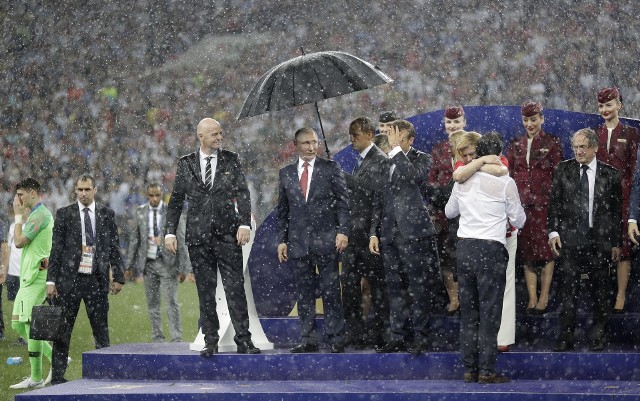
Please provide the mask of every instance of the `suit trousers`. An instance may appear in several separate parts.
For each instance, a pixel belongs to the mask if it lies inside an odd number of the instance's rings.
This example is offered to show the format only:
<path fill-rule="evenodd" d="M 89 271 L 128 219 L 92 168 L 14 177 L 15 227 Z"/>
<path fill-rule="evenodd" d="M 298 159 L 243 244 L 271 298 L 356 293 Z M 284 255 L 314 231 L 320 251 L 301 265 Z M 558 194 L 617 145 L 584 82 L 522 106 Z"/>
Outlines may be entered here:
<path fill-rule="evenodd" d="M 342 262 L 342 276 L 341 274 L 343 308 L 349 336 L 352 341 L 361 342 L 369 340 L 377 341 L 383 337 L 389 324 L 389 306 L 382 258 L 378 255 L 372 255 L 367 246 L 351 244 L 343 251 Z M 362 277 L 368 278 L 371 288 L 373 318 L 370 325 L 367 325 L 368 316 L 363 316 L 361 281 Z"/>
<path fill-rule="evenodd" d="M 87 313 L 94 337 L 96 349 L 104 348 L 110 346 L 108 326 L 108 314 L 109 308 L 107 292 L 103 291 L 103 286 L 98 280 L 95 274 L 83 274 L 77 273 L 73 290 L 68 293 L 61 293 L 54 302 L 63 308 L 63 321 L 59 340 L 53 342 L 52 365 L 52 379 L 55 381 L 63 378 L 67 368 L 67 360 L 72 332 L 81 302 L 84 301 Z"/>
<path fill-rule="evenodd" d="M 218 270 L 220 274 L 226 295 L 231 321 L 236 333 L 233 339 L 237 344 L 252 339 L 249 330 L 249 321 L 246 296 L 244 286 L 244 280 L 242 250 L 235 242 L 225 242 L 213 235 L 209 244 L 188 247 L 198 294 L 200 307 L 201 328 L 204 335 L 205 344 L 217 344 L 219 340 L 219 330 L 220 326 L 217 313 L 216 292 Z"/>
<path fill-rule="evenodd" d="M 397 229 L 392 243 L 381 246 L 381 252 L 383 257 L 389 298 L 391 341 L 403 341 L 408 340 L 410 331 L 407 327 L 407 323 L 410 318 L 415 341 L 427 340 L 429 335 L 429 323 L 435 290 L 442 282 L 439 270 L 439 263 L 436 240 L 435 236 L 412 240 L 406 240 Z"/>
<path fill-rule="evenodd" d="M 465 372 L 477 372 L 483 375 L 494 374 L 497 352 L 497 336 L 500 325 L 508 259 L 508 253 L 503 244 L 497 241 L 460 238 L 457 244 L 457 252 L 459 295 L 461 307 L 460 330 L 461 356 Z"/>
<path fill-rule="evenodd" d="M 565 246 L 562 250 L 563 254 L 559 262 L 560 282 L 559 292 L 560 304 L 559 320 L 560 332 L 560 339 L 573 343 L 576 323 L 576 312 L 578 292 L 582 273 L 588 274 L 589 278 L 585 285 L 590 294 L 593 302 L 593 324 L 589 336 L 591 340 L 601 340 L 606 334 L 606 327 L 611 306 L 609 296 L 611 284 L 609 277 L 609 269 L 612 262 L 610 252 L 604 252 L 598 249 L 597 244 L 588 238 L 583 246 L 569 247 Z"/>
<path fill-rule="evenodd" d="M 181 328 L 180 309 L 178 301 L 178 284 L 177 277 L 171 273 L 162 258 L 154 259 L 147 259 L 143 275 L 147 302 L 148 313 L 151 326 L 152 337 L 152 341 L 157 342 L 162 342 L 166 339 L 163 333 L 162 320 L 161 299 L 164 299 L 169 327 L 169 332 L 172 342 L 180 342 L 182 333 Z"/>
<path fill-rule="evenodd" d="M 319 339 L 315 323 L 316 311 L 316 266 L 319 272 L 324 311 L 324 328 L 328 341 L 332 344 L 341 345 L 344 341 L 343 337 L 345 324 L 340 294 L 340 285 L 337 253 L 322 255 L 311 255 L 293 260 L 295 264 L 295 277 L 298 293 L 297 305 L 301 328 L 301 343 L 318 345 Z"/>

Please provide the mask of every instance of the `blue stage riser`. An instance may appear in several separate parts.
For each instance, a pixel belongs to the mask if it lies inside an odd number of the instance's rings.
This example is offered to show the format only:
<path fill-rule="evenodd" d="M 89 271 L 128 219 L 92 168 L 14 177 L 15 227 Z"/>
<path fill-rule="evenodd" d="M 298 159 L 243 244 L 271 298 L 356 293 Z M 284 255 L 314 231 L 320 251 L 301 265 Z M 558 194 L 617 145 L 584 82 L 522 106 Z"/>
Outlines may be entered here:
<path fill-rule="evenodd" d="M 348 352 L 343 354 L 320 353 L 308 354 L 291 354 L 285 349 L 278 349 L 258 355 L 238 355 L 234 353 L 219 354 L 211 358 L 201 358 L 197 352 L 189 351 L 185 343 L 165 344 L 164 352 L 149 352 L 147 344 L 120 345 L 83 353 L 83 378 L 90 379 L 132 380 L 240 380 L 253 381 L 312 380 L 321 381 L 344 380 L 458 380 L 463 374 L 459 352 L 433 352 L 414 357 L 408 353 L 378 354 L 371 351 Z M 511 352 L 498 355 L 497 369 L 515 379 L 528 380 L 640 380 L 640 352 L 604 352 L 600 353 L 580 352 L 559 353 L 547 352 Z"/>
<path fill-rule="evenodd" d="M 327 400 L 346 401 L 358 400 L 365 401 L 412 401 L 435 400 L 462 401 L 497 401 L 582 400 L 595 401 L 640 400 L 637 383 L 596 381 L 563 382 L 555 381 L 521 381 L 498 385 L 467 384 L 460 381 L 352 381 L 329 382 L 325 381 L 265 382 L 210 381 L 177 383 L 173 382 L 113 382 L 89 380 L 73 382 L 15 396 L 17 401 L 173 401 L 208 401 L 214 399 L 218 401 L 323 401 Z"/>

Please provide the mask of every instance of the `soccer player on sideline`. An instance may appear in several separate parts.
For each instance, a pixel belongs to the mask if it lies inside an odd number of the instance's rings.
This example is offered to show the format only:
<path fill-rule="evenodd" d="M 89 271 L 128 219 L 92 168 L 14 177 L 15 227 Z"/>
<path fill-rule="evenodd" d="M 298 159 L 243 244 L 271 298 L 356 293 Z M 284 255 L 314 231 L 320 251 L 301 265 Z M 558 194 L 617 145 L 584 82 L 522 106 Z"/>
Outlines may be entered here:
<path fill-rule="evenodd" d="M 28 178 L 19 182 L 16 186 L 16 194 L 13 201 L 15 220 L 15 232 L 14 240 L 16 247 L 22 249 L 20 273 L 20 286 L 14 304 L 12 318 L 12 328 L 23 338 L 28 339 L 28 348 L 31 374 L 22 381 L 9 387 L 13 389 L 25 389 L 42 387 L 48 382 L 42 378 L 42 353 L 51 361 L 52 353 L 52 346 L 46 341 L 29 339 L 32 306 L 43 304 L 46 296 L 46 284 L 48 260 L 52 246 L 52 241 L 54 220 L 50 211 L 40 202 L 42 191 L 40 184 L 34 178 Z M 22 226 L 23 216 L 26 220 Z"/>

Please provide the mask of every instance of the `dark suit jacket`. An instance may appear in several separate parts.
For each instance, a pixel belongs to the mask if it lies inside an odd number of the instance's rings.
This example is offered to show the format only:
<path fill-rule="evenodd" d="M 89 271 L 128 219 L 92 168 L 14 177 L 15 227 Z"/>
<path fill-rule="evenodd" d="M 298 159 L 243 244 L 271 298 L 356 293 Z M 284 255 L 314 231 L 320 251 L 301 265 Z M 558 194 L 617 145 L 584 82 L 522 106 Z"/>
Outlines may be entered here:
<path fill-rule="evenodd" d="M 631 186 L 630 202 L 629 207 L 629 214 L 628 218 L 633 219 L 637 221 L 640 217 L 640 158 L 637 158 L 635 169 Z"/>
<path fill-rule="evenodd" d="M 55 221 L 53 236 L 53 243 L 47 277 L 47 281 L 54 282 L 59 293 L 63 295 L 72 292 L 74 287 L 82 254 L 82 244 L 81 219 L 78 204 L 74 203 L 57 211 Z M 114 210 L 96 203 L 96 236 L 94 262 L 95 274 L 101 286 L 101 291 L 108 292 L 110 287 L 109 274 L 110 268 L 113 276 L 113 281 L 124 284 L 123 264 L 119 248 L 119 237 L 116 225 Z"/>
<path fill-rule="evenodd" d="M 279 175 L 279 196 L 277 208 L 277 223 L 276 228 L 278 244 L 287 242 L 288 248 L 288 256 L 293 259 L 303 257 L 312 253 L 318 255 L 325 255 L 336 252 L 335 247 L 336 235 L 339 233 L 350 236 L 351 219 L 348 193 L 345 178 L 337 162 L 316 157 L 312 174 L 306 203 L 302 193 L 297 173 L 298 160 L 280 170 Z"/>
<path fill-rule="evenodd" d="M 355 175 L 345 174 L 348 188 L 351 211 L 351 217 L 352 227 L 349 239 L 349 244 L 360 246 L 368 247 L 373 208 L 375 193 L 380 191 L 383 185 L 382 181 L 384 177 L 388 177 L 390 165 L 389 161 L 385 153 L 374 145 L 366 155 L 360 167 L 357 171 Z"/>
<path fill-rule="evenodd" d="M 133 268 L 136 264 L 143 274 L 147 259 L 149 227 L 149 203 L 137 207 L 134 209 L 129 235 L 129 240 L 127 256 L 128 267 Z M 172 276 L 180 273 L 187 274 L 189 271 L 188 251 L 185 242 L 185 219 L 181 217 L 178 227 L 177 236 L 178 248 L 176 256 L 171 252 L 167 251 L 164 245 L 164 229 L 162 223 L 159 228 L 160 232 L 159 234 L 160 240 L 159 251 L 162 256 L 162 261 Z M 160 223 L 166 221 L 167 205 L 163 204 L 159 212 Z"/>
<path fill-rule="evenodd" d="M 210 242 L 212 234 L 227 242 L 236 242 L 236 235 L 238 227 L 242 225 L 251 227 L 251 214 L 250 193 L 237 154 L 223 149 L 219 149 L 213 185 L 211 191 L 204 185 L 200 170 L 199 151 L 181 157 L 178 162 L 177 173 L 172 194 L 168 205 L 167 216 L 165 224 L 165 234 L 176 234 L 185 199 L 189 204 L 187 215 L 186 242 L 187 246 L 205 244 Z"/>
<path fill-rule="evenodd" d="M 580 165 L 574 158 L 560 163 L 554 172 L 548 216 L 548 232 L 558 232 L 564 246 L 573 247 L 579 245 L 579 240 L 582 236 L 578 227 L 580 206 L 579 205 Z M 621 193 L 620 174 L 618 170 L 611 166 L 598 161 L 596 171 L 594 194 L 593 217 L 593 233 L 600 250 L 606 252 L 610 252 L 611 247 L 621 247 L 622 204 Z"/>
<path fill-rule="evenodd" d="M 506 155 L 511 175 L 518 187 L 521 202 L 524 207 L 531 206 L 548 206 L 551 188 L 553 172 L 557 164 L 562 161 L 562 146 L 559 139 L 542 131 L 532 141 L 529 166 L 526 160 L 528 139 L 526 135 L 516 138 L 510 143 Z M 528 225 L 532 221 L 527 221 Z"/>
<path fill-rule="evenodd" d="M 429 189 L 428 185 L 429 173 L 432 163 L 432 157 L 428 154 L 411 147 L 406 156 L 416 169 L 415 177 L 414 179 L 419 187 L 421 195 L 426 203 L 429 203 Z"/>
<path fill-rule="evenodd" d="M 404 237 L 409 240 L 415 240 L 435 235 L 436 231 L 432 223 L 418 184 L 422 178 L 428 175 L 428 170 L 426 174 L 409 161 L 403 152 L 399 152 L 391 160 L 395 167 L 389 184 L 388 175 L 381 177 L 381 185 L 383 189 L 374 201 L 374 208 L 370 235 L 380 237 L 381 244 L 390 244 L 394 237 L 394 226 L 396 225 Z"/>

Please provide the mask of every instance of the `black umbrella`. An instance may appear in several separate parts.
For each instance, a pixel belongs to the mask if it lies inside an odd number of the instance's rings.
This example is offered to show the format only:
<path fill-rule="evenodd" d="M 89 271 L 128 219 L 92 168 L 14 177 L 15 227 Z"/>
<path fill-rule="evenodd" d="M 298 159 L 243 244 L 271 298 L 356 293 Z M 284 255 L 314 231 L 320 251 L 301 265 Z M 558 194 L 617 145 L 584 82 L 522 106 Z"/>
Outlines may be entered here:
<path fill-rule="evenodd" d="M 317 101 L 347 94 L 385 84 L 394 81 L 377 67 L 359 58 L 344 52 L 330 51 L 307 54 L 302 55 L 284 62 L 274 67 L 261 77 L 254 85 L 246 99 L 237 119 L 255 116 L 272 111 L 277 111 L 313 102 L 319 119 L 322 137 L 328 157 L 330 156 L 318 107 Z"/>

